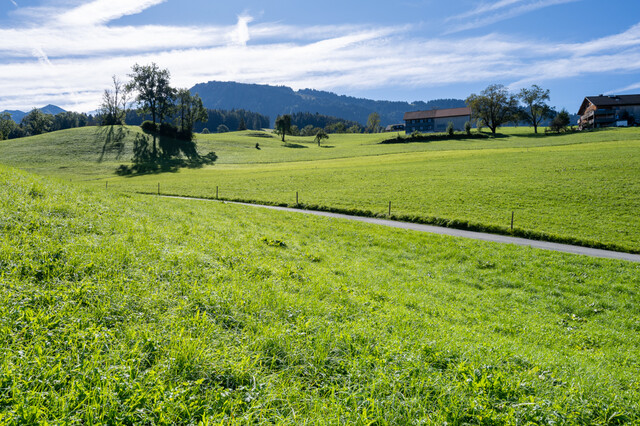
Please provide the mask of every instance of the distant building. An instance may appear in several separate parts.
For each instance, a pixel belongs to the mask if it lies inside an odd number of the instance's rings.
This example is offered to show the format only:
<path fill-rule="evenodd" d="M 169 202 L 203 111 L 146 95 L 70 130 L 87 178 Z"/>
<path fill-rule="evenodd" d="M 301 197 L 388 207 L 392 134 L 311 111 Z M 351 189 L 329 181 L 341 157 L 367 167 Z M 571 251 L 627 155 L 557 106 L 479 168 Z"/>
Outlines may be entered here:
<path fill-rule="evenodd" d="M 464 130 L 464 125 L 467 121 L 471 121 L 471 109 L 467 107 L 462 108 L 442 109 L 423 111 L 408 112 L 404 114 L 405 130 L 407 134 L 413 133 L 415 131 L 423 133 L 426 132 L 445 132 L 449 122 L 453 122 L 454 129 L 460 131 Z"/>
<path fill-rule="evenodd" d="M 640 122 L 640 95 L 630 95 L 608 96 L 600 95 L 586 97 L 583 102 L 578 113 L 580 117 L 578 123 L 580 129 L 607 127 L 616 127 L 634 125 Z"/>
<path fill-rule="evenodd" d="M 386 127 L 384 131 L 387 132 L 404 131 L 405 129 L 405 125 L 403 124 L 394 124 L 386 126 Z"/>

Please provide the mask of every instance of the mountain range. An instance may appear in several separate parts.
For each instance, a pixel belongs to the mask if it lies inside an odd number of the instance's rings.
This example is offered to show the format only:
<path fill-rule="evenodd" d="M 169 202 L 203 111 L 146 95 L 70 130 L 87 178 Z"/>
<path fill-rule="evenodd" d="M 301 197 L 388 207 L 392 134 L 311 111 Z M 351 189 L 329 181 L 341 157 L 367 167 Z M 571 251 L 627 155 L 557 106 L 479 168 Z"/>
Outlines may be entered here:
<path fill-rule="evenodd" d="M 337 117 L 358 122 L 365 126 L 370 113 L 377 112 L 380 116 L 382 125 L 394 124 L 403 122 L 404 113 L 409 111 L 465 107 L 464 101 L 459 99 L 438 99 L 427 102 L 417 101 L 412 103 L 396 101 L 379 101 L 346 96 L 324 91 L 309 89 L 295 91 L 289 87 L 214 81 L 195 85 L 190 89 L 193 94 L 197 94 L 201 97 L 206 108 L 227 110 L 242 109 L 267 115 L 273 125 L 278 115 L 300 112 L 308 112 Z"/>
<path fill-rule="evenodd" d="M 55 115 L 67 111 L 57 106 L 50 104 L 42 108 L 38 108 L 42 113 L 47 114 Z M 20 123 L 24 117 L 29 113 L 17 110 L 6 110 L 2 113 L 8 112 L 11 116 L 11 117 L 16 123 Z"/>

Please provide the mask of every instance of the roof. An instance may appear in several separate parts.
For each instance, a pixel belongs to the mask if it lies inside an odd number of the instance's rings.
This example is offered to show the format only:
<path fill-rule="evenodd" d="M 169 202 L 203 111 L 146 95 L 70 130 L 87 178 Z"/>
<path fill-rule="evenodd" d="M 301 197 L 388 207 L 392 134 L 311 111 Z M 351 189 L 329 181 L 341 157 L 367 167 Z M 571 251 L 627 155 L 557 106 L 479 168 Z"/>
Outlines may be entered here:
<path fill-rule="evenodd" d="M 634 95 L 618 95 L 606 96 L 602 95 L 598 96 L 590 96 L 586 97 L 582 104 L 578 114 L 582 116 L 590 103 L 594 105 L 598 108 L 602 108 L 618 106 L 625 106 L 640 105 L 640 94 L 636 94 Z"/>
<path fill-rule="evenodd" d="M 468 107 L 462 107 L 464 108 L 443 109 L 439 109 L 424 111 L 419 111 L 409 112 L 405 113 L 404 118 L 405 121 L 409 120 L 413 120 L 433 118 L 445 118 L 465 116 L 471 116 L 471 109 Z"/>

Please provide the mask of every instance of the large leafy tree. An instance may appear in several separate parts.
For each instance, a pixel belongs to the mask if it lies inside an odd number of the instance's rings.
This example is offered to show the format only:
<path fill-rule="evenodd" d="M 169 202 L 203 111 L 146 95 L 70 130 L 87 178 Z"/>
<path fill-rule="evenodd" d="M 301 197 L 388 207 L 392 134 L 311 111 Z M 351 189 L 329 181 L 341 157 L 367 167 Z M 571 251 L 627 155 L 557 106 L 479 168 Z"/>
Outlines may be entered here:
<path fill-rule="evenodd" d="M 530 89 L 522 88 L 518 95 L 519 100 L 525 105 L 520 111 L 521 117 L 534 127 L 534 132 L 538 134 L 538 127 L 543 120 L 553 118 L 554 112 L 550 106 L 545 102 L 550 100 L 550 90 L 541 88 L 537 85 L 533 85 Z"/>
<path fill-rule="evenodd" d="M 170 85 L 170 72 L 166 69 L 160 69 L 154 62 L 150 65 L 143 65 L 135 64 L 132 68 L 132 72 L 129 76 L 132 78 L 131 82 L 127 85 L 127 89 L 136 92 L 136 100 L 139 104 L 140 110 L 142 113 L 151 115 L 153 123 L 162 123 L 165 117 L 171 113 L 175 91 Z"/>
<path fill-rule="evenodd" d="M 276 127 L 276 132 L 282 136 L 282 142 L 285 142 L 285 135 L 290 132 L 291 128 L 291 124 L 292 118 L 290 114 L 284 114 L 286 115 L 278 116 L 275 123 Z"/>
<path fill-rule="evenodd" d="M 506 88 L 502 85 L 490 85 L 478 95 L 474 94 L 470 95 L 465 101 L 472 111 L 472 115 L 476 118 L 481 121 L 482 125 L 489 127 L 495 136 L 497 128 L 514 119 L 517 113 L 517 107 L 518 103 L 516 97 L 508 92 Z"/>

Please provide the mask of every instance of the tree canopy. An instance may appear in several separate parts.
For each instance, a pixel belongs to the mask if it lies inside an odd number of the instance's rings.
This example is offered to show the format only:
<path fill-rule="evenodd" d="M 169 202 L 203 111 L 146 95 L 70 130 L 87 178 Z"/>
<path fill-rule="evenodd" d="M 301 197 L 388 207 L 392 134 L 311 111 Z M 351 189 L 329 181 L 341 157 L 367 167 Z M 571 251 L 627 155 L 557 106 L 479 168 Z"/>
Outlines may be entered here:
<path fill-rule="evenodd" d="M 503 85 L 490 85 L 479 94 L 481 95 L 472 94 L 466 100 L 467 105 L 471 108 L 473 117 L 481 121 L 483 126 L 489 127 L 495 136 L 497 128 L 510 121 L 515 117 L 518 103 L 514 95 L 510 94 Z"/>
<path fill-rule="evenodd" d="M 171 111 L 173 98 L 175 94 L 175 90 L 170 85 L 170 72 L 166 69 L 160 69 L 154 62 L 150 65 L 143 65 L 135 64 L 132 68 L 132 73 L 128 75 L 132 78 L 131 82 L 127 85 L 127 89 L 136 92 L 136 100 L 139 104 L 141 113 L 150 113 L 153 123 L 163 122 L 165 116 L 169 115 Z"/>
<path fill-rule="evenodd" d="M 319 147 L 321 144 L 322 140 L 327 139 L 329 139 L 329 137 L 325 131 L 321 129 L 317 132 L 317 133 L 315 137 L 315 141 Z"/>
<path fill-rule="evenodd" d="M 374 112 L 369 115 L 367 122 L 366 131 L 369 133 L 378 133 L 380 129 L 380 115 L 376 112 Z"/>
<path fill-rule="evenodd" d="M 538 127 L 542 121 L 553 117 L 554 113 L 551 107 L 545 102 L 550 100 L 550 91 L 543 89 L 537 85 L 533 85 L 530 89 L 522 88 L 518 95 L 519 100 L 524 104 L 524 108 L 520 108 L 520 116 L 534 127 L 534 132 L 538 134 Z"/>

